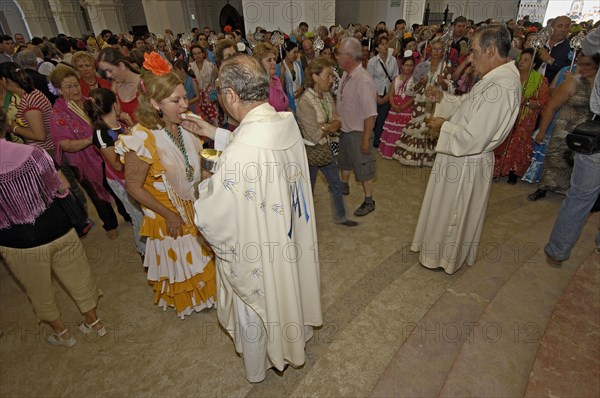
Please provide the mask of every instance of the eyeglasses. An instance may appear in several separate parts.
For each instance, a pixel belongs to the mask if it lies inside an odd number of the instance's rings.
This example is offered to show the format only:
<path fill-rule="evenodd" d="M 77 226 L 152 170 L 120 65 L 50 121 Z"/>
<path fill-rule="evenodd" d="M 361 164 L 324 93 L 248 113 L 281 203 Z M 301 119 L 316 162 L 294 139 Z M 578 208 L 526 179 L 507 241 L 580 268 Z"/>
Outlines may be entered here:
<path fill-rule="evenodd" d="M 292 80 L 295 81 L 296 79 L 296 72 L 295 70 L 291 70 Z"/>
<path fill-rule="evenodd" d="M 219 79 L 218 78 L 215 80 L 215 84 L 214 86 L 218 93 L 219 93 L 223 90 L 225 90 L 229 88 L 230 87 L 222 87 Z"/>

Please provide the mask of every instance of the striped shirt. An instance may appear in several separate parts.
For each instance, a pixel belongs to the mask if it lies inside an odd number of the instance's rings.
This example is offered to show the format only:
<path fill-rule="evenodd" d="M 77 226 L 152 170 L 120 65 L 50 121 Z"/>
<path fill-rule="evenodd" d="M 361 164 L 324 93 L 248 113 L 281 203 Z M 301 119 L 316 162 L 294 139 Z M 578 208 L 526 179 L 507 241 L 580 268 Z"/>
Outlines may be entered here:
<path fill-rule="evenodd" d="M 44 149 L 52 154 L 55 148 L 53 140 L 50 131 L 50 115 L 52 110 L 52 106 L 50 102 L 44 94 L 35 88 L 31 93 L 24 93 L 20 100 L 16 114 L 16 118 L 21 120 L 25 128 L 32 129 L 27 118 L 27 112 L 34 110 L 38 110 L 42 112 L 44 126 L 46 133 L 46 137 L 45 141 L 41 142 L 25 139 L 25 142 L 30 145 L 34 145 Z"/>

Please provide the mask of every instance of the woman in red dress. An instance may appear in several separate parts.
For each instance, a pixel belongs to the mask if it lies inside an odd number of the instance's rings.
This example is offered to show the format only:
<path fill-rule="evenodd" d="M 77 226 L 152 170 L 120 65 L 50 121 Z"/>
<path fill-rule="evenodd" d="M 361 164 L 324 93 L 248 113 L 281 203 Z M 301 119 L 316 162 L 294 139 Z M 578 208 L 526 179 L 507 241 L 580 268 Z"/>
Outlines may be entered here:
<path fill-rule="evenodd" d="M 508 183 L 514 185 L 519 177 L 524 175 L 531 162 L 530 158 L 533 148 L 533 141 L 532 134 L 535 128 L 538 117 L 550 97 L 550 89 L 546 78 L 533 69 L 528 74 L 533 58 L 533 48 L 522 50 L 517 66 L 520 73 L 523 92 L 520 112 L 513 131 L 503 143 L 494 150 L 495 159 L 494 176 L 509 176 Z"/>
<path fill-rule="evenodd" d="M 136 123 L 135 112 L 138 106 L 138 88 L 140 81 L 140 74 L 138 69 L 134 66 L 123 56 L 119 50 L 112 48 L 106 48 L 100 52 L 99 61 L 99 68 L 105 73 L 106 77 L 112 81 L 112 85 L 111 89 L 116 93 L 121 110 L 129 115 L 134 123 Z"/>

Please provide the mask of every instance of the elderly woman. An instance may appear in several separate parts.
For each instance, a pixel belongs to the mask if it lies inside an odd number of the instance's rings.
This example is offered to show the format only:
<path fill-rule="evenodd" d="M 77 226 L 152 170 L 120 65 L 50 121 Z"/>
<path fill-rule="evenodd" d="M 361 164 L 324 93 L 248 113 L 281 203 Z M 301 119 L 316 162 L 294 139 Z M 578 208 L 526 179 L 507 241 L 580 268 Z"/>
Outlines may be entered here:
<path fill-rule="evenodd" d="M 305 141 L 308 157 L 311 185 L 314 191 L 317 173 L 320 169 L 326 178 L 332 198 L 332 209 L 334 213 L 334 222 L 346 226 L 356 226 L 357 222 L 347 219 L 340 184 L 339 172 L 328 141 L 329 134 L 337 132 L 341 126 L 341 122 L 335 108 L 335 102 L 330 92 L 333 81 L 332 61 L 324 57 L 319 57 L 311 62 L 306 70 L 305 82 L 307 89 L 298 101 L 297 115 L 298 123 Z M 320 149 L 330 154 L 326 161 L 313 161 L 312 152 Z"/>
<path fill-rule="evenodd" d="M 92 277 L 82 245 L 60 203 L 68 193 L 63 187 L 51 158 L 42 148 L 8 142 L 4 139 L 7 128 L 5 112 L 0 109 L 0 254 L 16 279 L 20 282 L 29 298 L 38 319 L 49 324 L 54 332 L 46 339 L 50 344 L 71 347 L 77 342 L 62 319 L 53 289 L 52 274 L 57 277 L 73 299 L 84 316 L 84 321 L 78 326 L 82 333 L 93 333 L 103 337 L 107 332 L 96 312 L 100 291 Z"/>
<path fill-rule="evenodd" d="M 269 104 L 275 108 L 279 112 L 289 110 L 289 100 L 282 86 L 282 83 L 276 72 L 277 68 L 277 59 L 275 47 L 267 43 L 259 43 L 254 50 L 253 55 L 264 67 L 270 77 Z"/>
<path fill-rule="evenodd" d="M 93 55 L 88 52 L 83 51 L 79 51 L 72 55 L 72 64 L 80 76 L 79 82 L 81 87 L 82 94 L 84 97 L 88 97 L 91 90 L 98 88 L 111 88 L 111 83 L 105 79 L 99 77 L 96 73 L 95 61 Z"/>
<path fill-rule="evenodd" d="M 533 148 L 533 141 L 531 136 L 536 126 L 537 120 L 550 96 L 550 91 L 547 79 L 536 71 L 530 68 L 533 62 L 534 50 L 529 48 L 522 51 L 517 65 L 520 75 L 523 90 L 521 110 L 511 135 L 499 146 L 494 151 L 495 159 L 494 176 L 503 176 L 508 175 L 508 183 L 513 185 L 517 183 L 517 179 L 525 174 L 530 164 L 530 158 Z"/>
<path fill-rule="evenodd" d="M 140 105 L 137 112 L 139 124 L 134 126 L 130 135 L 121 135 L 114 148 L 125 165 L 126 190 L 141 204 L 144 215 L 140 234 L 147 237 L 144 266 L 148 268 L 147 277 L 155 292 L 154 302 L 163 308 L 173 307 L 180 318 L 214 305 L 216 292 L 215 268 L 210 249 L 203 245 L 199 232 L 194 223 L 194 186 L 201 176 L 199 153 L 202 149 L 202 141 L 185 128 L 186 124 L 181 116 L 188 108 L 185 89 L 182 81 L 171 69 L 170 65 L 157 53 L 146 54 L 145 70 L 139 92 Z"/>
<path fill-rule="evenodd" d="M 135 67 L 123 56 L 119 50 L 112 48 L 106 48 L 101 51 L 99 58 L 99 69 L 105 73 L 106 77 L 112 81 L 111 89 L 116 93 L 119 104 L 121 110 L 129 115 L 134 122 L 136 121 L 135 116 L 135 111 L 138 105 L 138 93 L 137 88 L 140 82 L 139 70 Z"/>
<path fill-rule="evenodd" d="M 104 185 L 103 162 L 102 158 L 92 144 L 92 130 L 90 121 L 83 111 L 84 98 L 81 92 L 79 77 L 74 69 L 61 64 L 54 69 L 50 76 L 50 82 L 58 90 L 59 96 L 52 110 L 50 117 L 50 131 L 56 145 L 56 160 L 60 165 L 63 161 L 62 156 L 74 170 L 78 181 L 88 194 L 96 209 L 109 238 L 113 239 L 117 237 L 117 218 L 112 206 L 112 200 L 111 195 Z"/>
<path fill-rule="evenodd" d="M 219 68 L 222 62 L 231 56 L 237 54 L 237 49 L 236 42 L 231 39 L 223 39 L 217 43 L 215 50 L 216 63 Z"/>
<path fill-rule="evenodd" d="M 548 190 L 563 194 L 569 189 L 572 169 L 573 154 L 566 144 L 565 137 L 579 124 L 591 119 L 592 115 L 589 104 L 592 90 L 594 86 L 594 80 L 600 64 L 600 54 L 595 54 L 592 58 L 581 54 L 577 60 L 578 74 L 568 79 L 553 91 L 551 97 L 541 115 L 539 126 L 539 131 L 534 139 L 538 145 L 548 141 L 547 151 L 544 160 L 541 178 L 537 190 L 528 196 L 528 200 L 535 201 L 545 197 Z M 556 112 L 558 112 L 552 131 L 549 131 L 549 127 Z"/>

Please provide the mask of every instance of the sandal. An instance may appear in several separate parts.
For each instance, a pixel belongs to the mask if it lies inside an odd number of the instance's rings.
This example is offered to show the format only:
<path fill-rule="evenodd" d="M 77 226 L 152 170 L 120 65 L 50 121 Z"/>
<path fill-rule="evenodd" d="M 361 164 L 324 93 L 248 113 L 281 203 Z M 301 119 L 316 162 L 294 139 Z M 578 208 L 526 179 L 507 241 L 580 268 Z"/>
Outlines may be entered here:
<path fill-rule="evenodd" d="M 68 329 L 66 329 L 61 332 L 57 334 L 55 333 L 54 333 L 49 336 L 48 335 L 47 341 L 52 345 L 69 347 L 73 346 L 76 342 L 75 337 L 71 336 L 67 339 L 63 339 L 61 338 L 64 334 L 68 332 Z"/>
<path fill-rule="evenodd" d="M 98 324 L 101 320 L 99 317 L 97 320 L 92 323 L 88 325 L 85 321 L 79 325 L 79 330 L 84 334 L 88 334 L 95 333 L 100 337 L 101 337 L 107 334 L 107 330 L 103 324 L 102 327 L 97 329 L 92 327 Z"/>

